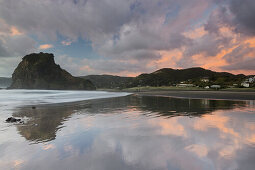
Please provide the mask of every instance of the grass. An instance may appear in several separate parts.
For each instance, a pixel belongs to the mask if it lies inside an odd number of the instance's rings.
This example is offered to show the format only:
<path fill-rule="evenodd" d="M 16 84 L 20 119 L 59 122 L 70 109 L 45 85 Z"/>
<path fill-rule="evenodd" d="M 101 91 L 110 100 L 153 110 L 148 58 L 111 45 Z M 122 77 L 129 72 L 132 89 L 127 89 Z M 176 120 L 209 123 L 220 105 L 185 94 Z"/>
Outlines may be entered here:
<path fill-rule="evenodd" d="M 137 87 L 122 89 L 98 89 L 96 90 L 109 91 L 115 92 L 118 91 L 133 92 L 137 92 L 154 91 L 215 91 L 215 89 L 206 89 L 199 87 L 185 87 L 167 86 L 154 87 L 150 86 L 144 86 L 142 87 Z M 224 88 L 226 89 L 221 89 L 218 91 L 222 91 L 243 92 L 255 92 L 255 88 Z"/>
<path fill-rule="evenodd" d="M 208 91 L 208 90 L 210 91 L 211 89 L 207 89 L 196 87 L 183 87 L 167 86 L 153 87 L 149 86 L 145 86 L 143 87 L 136 87 L 125 89 L 122 90 L 125 91 L 131 92 L 144 91 L 179 91 L 177 90 L 182 91 L 199 91 L 203 90 L 204 91 Z"/>

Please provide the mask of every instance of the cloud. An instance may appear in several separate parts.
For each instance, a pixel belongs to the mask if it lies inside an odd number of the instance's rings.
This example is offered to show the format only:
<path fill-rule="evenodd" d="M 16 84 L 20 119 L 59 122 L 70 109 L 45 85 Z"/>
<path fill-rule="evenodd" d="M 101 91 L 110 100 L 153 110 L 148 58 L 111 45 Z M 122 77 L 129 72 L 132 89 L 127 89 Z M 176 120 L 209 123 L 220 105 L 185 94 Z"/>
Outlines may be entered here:
<path fill-rule="evenodd" d="M 3 41 L 0 40 L 0 57 L 6 57 L 10 55 L 5 46 L 4 45 Z"/>
<path fill-rule="evenodd" d="M 237 31 L 242 33 L 247 34 L 255 35 L 255 22 L 254 24 L 255 17 L 254 13 L 255 9 L 255 1 L 253 0 L 231 0 L 230 3 L 230 7 L 229 7 L 231 11 L 234 15 L 233 23 L 235 24 L 236 28 Z"/>
<path fill-rule="evenodd" d="M 86 59 L 86 63 L 73 59 L 70 64 L 73 68 L 67 67 L 75 74 L 81 74 L 81 68 L 88 68 L 98 73 L 104 73 L 104 71 L 111 73 L 127 72 L 132 73 L 151 72 L 163 65 L 166 67 L 172 66 L 185 68 L 195 66 L 208 66 L 207 60 L 214 58 L 228 65 L 232 55 L 223 54 L 231 51 L 230 49 L 236 48 L 253 35 L 254 27 L 254 2 L 251 0 L 245 0 L 245 4 L 240 0 L 231 0 L 227 1 L 211 0 L 206 1 L 202 0 L 162 0 L 158 1 L 144 0 L 100 0 L 96 1 L 90 0 L 69 1 L 65 0 L 48 0 L 42 1 L 30 0 L 8 1 L 0 0 L 0 37 L 3 33 L 8 33 L 8 37 L 26 37 L 26 44 L 30 44 L 31 47 L 25 46 L 23 51 L 31 51 L 35 45 L 29 41 L 29 37 L 35 37 L 42 42 L 57 41 L 64 46 L 74 46 L 81 39 L 91 42 L 92 51 L 100 58 L 94 58 Z M 22 52 L 14 53 L 11 44 L 6 44 L 5 39 L 11 39 L 4 36 L 0 41 L 1 56 L 10 56 L 23 54 Z M 50 44 L 42 44 L 38 49 L 46 49 L 54 47 Z M 169 54 L 173 51 L 178 51 L 178 56 L 174 55 L 161 55 L 162 51 Z M 213 68 L 220 70 L 224 67 L 218 66 Z M 54 50 L 60 52 L 56 45 Z M 129 70 L 124 72 L 124 68 Z M 242 55 L 248 55 L 243 52 Z M 161 63 L 164 61 L 169 63 Z"/>
<path fill-rule="evenodd" d="M 43 49 L 42 50 L 46 49 L 53 48 L 53 45 L 51 44 L 43 44 L 39 46 L 39 49 Z"/>
<path fill-rule="evenodd" d="M 0 34 L 0 57 L 12 57 L 23 56 L 34 51 L 35 49 L 36 42 L 32 39 L 29 37 L 25 35 L 11 36 L 5 35 L 1 36 Z"/>
<path fill-rule="evenodd" d="M 72 41 L 68 40 L 64 41 L 62 41 L 61 44 L 65 46 L 68 46 L 72 44 Z"/>
<path fill-rule="evenodd" d="M 11 35 L 13 36 L 22 35 L 23 33 L 19 31 L 16 27 L 11 27 Z"/>
<path fill-rule="evenodd" d="M 14 70 L 17 66 L 21 59 L 20 57 L 1 57 L 0 60 L 1 60 L 0 65 L 0 74 L 1 72 L 0 76 L 5 77 L 11 77 L 12 74 Z"/>
<path fill-rule="evenodd" d="M 15 27 L 11 26 L 2 21 L 0 17 L 0 76 L 4 76 L 9 77 L 12 75 L 13 71 L 20 61 L 23 56 L 34 51 L 35 51 L 36 42 L 31 38 L 23 33 Z"/>
<path fill-rule="evenodd" d="M 249 59 L 240 60 L 242 61 L 232 63 L 228 65 L 227 65 L 220 67 L 225 70 L 246 70 L 253 71 L 254 74 L 255 70 L 254 64 L 255 62 L 255 58 L 247 58 Z"/>
<path fill-rule="evenodd" d="M 60 55 L 55 57 L 57 63 L 61 65 L 61 67 L 67 70 L 71 73 L 76 76 L 86 75 L 93 74 L 103 74 L 126 75 L 131 75 L 134 73 L 138 73 L 142 70 L 146 72 L 150 72 L 152 70 L 150 69 L 154 70 L 157 68 L 154 66 L 150 66 L 150 61 L 148 61 L 144 60 L 141 65 L 141 62 L 135 59 L 131 60 L 126 60 L 114 59 L 108 60 L 107 58 L 93 59 L 89 59 L 75 58 L 65 55 Z"/>
<path fill-rule="evenodd" d="M 183 41 L 180 32 L 189 24 L 189 20 L 194 18 L 203 12 L 206 8 L 204 5 L 196 6 L 195 3 L 206 4 L 201 0 L 194 0 L 188 3 L 183 0 L 177 3 L 174 1 L 148 2 L 148 0 L 140 0 L 139 2 L 135 0 L 126 1 L 122 0 L 106 0 L 94 1 L 90 0 L 73 2 L 64 0 L 56 1 L 46 0 L 48 1 L 33 1 L 33 2 L 26 0 L 17 1 L 12 0 L 8 1 L 0 1 L 1 6 L 0 15 L 3 19 L 11 25 L 14 25 L 36 35 L 51 38 L 57 37 L 57 33 L 71 39 L 75 39 L 81 36 L 84 38 L 89 38 L 95 47 L 100 46 L 106 42 L 113 40 L 114 35 L 120 35 L 119 40 L 124 41 L 122 46 L 126 46 L 125 43 L 131 39 L 130 43 L 137 42 L 138 46 L 134 48 L 148 48 L 152 46 L 154 49 L 167 48 L 176 48 L 176 44 L 182 44 L 177 41 Z M 183 19 L 183 23 L 178 19 L 167 23 L 164 21 L 170 18 L 165 15 L 175 9 L 179 5 L 184 6 L 178 12 L 177 18 Z M 190 14 L 185 11 L 192 7 L 198 9 Z M 127 47 L 122 47 L 128 49 L 131 44 L 127 44 Z M 14 10 L 15 10 L 15 14 L 8 12 Z M 173 27 L 173 29 L 169 29 L 169 25 Z M 175 42 L 170 45 L 171 40 Z M 162 34 L 158 34 L 161 30 Z M 168 34 L 168 32 L 172 32 L 172 34 Z M 154 39 L 154 43 L 150 41 Z M 175 23 L 177 25 L 171 25 Z"/>
<path fill-rule="evenodd" d="M 233 63 L 242 62 L 246 57 L 250 57 L 246 55 L 252 55 L 252 57 L 255 57 L 255 52 L 254 48 L 249 47 L 249 45 L 245 44 L 241 44 L 243 45 L 238 46 L 235 48 L 229 53 L 223 57 L 228 63 Z"/>
<path fill-rule="evenodd" d="M 129 8 L 132 2 L 133 1 L 106 0 L 94 1 L 90 0 L 72 1 L 61 0 L 57 1 L 49 0 L 44 1 L 28 0 L 14 1 L 16 0 L 12 0 L 8 1 L 0 1 L 1 7 L 0 16 L 11 25 L 15 25 L 20 28 L 23 28 L 26 32 L 30 32 L 36 34 L 41 38 L 46 36 L 48 38 L 57 39 L 57 33 L 71 39 L 77 39 L 80 35 L 83 37 L 94 36 L 100 32 L 104 34 L 113 33 L 124 23 L 131 17 L 129 13 Z M 15 13 L 9 12 L 15 9 Z"/>
<path fill-rule="evenodd" d="M 36 43 L 33 39 L 26 35 L 21 32 L 20 30 L 13 26 L 8 25 L 7 23 L 0 18 L 0 58 L 5 57 L 14 57 L 21 56 L 33 51 L 35 49 L 35 45 Z"/>

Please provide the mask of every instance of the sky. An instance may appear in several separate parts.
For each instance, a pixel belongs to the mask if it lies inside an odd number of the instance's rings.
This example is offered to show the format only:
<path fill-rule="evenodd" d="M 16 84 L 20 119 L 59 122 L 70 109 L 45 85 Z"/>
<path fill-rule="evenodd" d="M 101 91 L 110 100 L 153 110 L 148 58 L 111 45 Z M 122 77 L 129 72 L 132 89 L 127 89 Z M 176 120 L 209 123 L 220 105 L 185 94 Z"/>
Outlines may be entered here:
<path fill-rule="evenodd" d="M 44 52 L 53 53 L 57 64 L 75 76 L 95 74 L 108 74 L 126 76 L 135 76 L 141 73 L 149 73 L 161 68 L 179 68 L 201 67 L 217 71 L 225 71 L 237 74 L 255 74 L 255 0 L 250 0 L 0 0 L 0 76 L 10 77 L 16 67 L 25 55 L 31 53 Z"/>

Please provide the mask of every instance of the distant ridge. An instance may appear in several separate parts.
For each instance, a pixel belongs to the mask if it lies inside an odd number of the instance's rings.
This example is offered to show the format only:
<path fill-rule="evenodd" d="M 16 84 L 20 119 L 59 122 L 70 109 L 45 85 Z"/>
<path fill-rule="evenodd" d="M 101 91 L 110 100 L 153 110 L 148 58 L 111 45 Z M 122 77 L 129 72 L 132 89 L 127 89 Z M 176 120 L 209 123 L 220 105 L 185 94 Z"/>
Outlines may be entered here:
<path fill-rule="evenodd" d="M 170 85 L 174 84 L 179 83 L 182 81 L 186 81 L 191 80 L 192 84 L 196 81 L 198 81 L 202 78 L 206 77 L 216 84 L 226 84 L 226 85 L 230 84 L 237 83 L 243 80 L 246 76 L 242 74 L 236 75 L 226 72 L 217 72 L 209 70 L 199 67 L 195 67 L 193 68 L 181 69 L 177 69 L 165 68 L 158 70 L 149 74 L 142 74 L 138 76 L 135 78 L 133 86 L 141 85 L 144 86 L 148 85 L 151 86 L 159 86 Z"/>
<path fill-rule="evenodd" d="M 97 88 L 106 88 L 108 89 L 120 87 L 122 88 L 126 88 L 131 86 L 134 79 L 133 77 L 125 77 L 110 75 L 90 75 L 86 76 L 82 76 L 81 78 L 87 79 L 91 81 Z"/>
<path fill-rule="evenodd" d="M 0 88 L 5 88 L 10 86 L 12 82 L 12 79 L 7 77 L 0 77 Z"/>
<path fill-rule="evenodd" d="M 108 75 L 93 75 L 85 76 L 81 77 L 89 80 L 93 83 L 99 88 L 127 88 L 141 86 L 165 86 L 174 85 L 181 82 L 185 81 L 189 81 L 189 83 L 193 83 L 198 85 L 202 84 L 201 83 L 200 79 L 205 77 L 209 79 L 211 84 L 220 84 L 224 86 L 232 85 L 236 83 L 239 84 L 248 76 L 241 74 L 236 75 L 226 72 L 217 72 L 206 69 L 199 67 L 195 67 L 193 68 L 181 69 L 163 68 L 151 73 L 144 73 L 139 75 L 135 77 L 124 77 Z"/>

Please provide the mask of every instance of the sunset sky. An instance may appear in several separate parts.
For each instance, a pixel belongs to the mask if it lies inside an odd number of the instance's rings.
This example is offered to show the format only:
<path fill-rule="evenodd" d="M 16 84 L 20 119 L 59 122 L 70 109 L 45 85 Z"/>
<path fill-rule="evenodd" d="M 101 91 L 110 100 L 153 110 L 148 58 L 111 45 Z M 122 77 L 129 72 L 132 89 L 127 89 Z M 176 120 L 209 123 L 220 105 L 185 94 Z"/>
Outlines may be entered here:
<path fill-rule="evenodd" d="M 13 71 L 24 55 L 34 52 L 47 52 L 54 53 L 56 62 L 62 67 L 74 75 L 103 74 L 110 74 L 126 76 L 135 76 L 144 72 L 151 72 L 161 68 L 177 68 L 202 67 L 218 71 L 226 71 L 238 74 L 255 74 L 255 0 L 0 0 L 0 76 L 6 76 L 10 77 Z"/>

